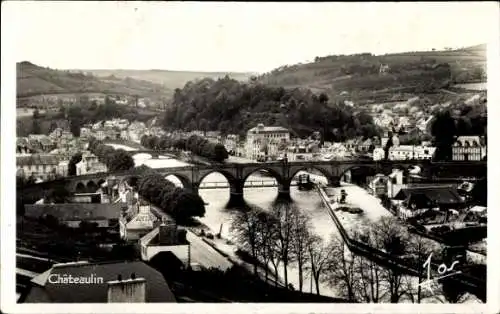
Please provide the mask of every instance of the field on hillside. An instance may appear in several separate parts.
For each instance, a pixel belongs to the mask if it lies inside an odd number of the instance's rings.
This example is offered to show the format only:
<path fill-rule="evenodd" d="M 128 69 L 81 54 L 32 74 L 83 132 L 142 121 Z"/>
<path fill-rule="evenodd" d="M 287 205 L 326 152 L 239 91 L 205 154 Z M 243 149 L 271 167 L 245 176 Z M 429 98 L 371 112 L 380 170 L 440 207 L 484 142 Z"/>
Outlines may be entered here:
<path fill-rule="evenodd" d="M 17 96 L 20 98 L 41 95 L 61 95 L 85 93 L 99 93 L 125 95 L 137 95 L 143 97 L 159 98 L 171 96 L 172 91 L 161 85 L 150 82 L 133 79 L 125 79 L 115 78 L 103 79 L 90 75 L 86 75 L 80 72 L 74 72 L 51 69 L 38 66 L 29 62 L 22 62 L 17 64 Z"/>
<path fill-rule="evenodd" d="M 85 70 L 85 72 L 89 72 L 96 76 L 103 78 L 109 78 L 113 76 L 119 78 L 129 78 L 148 81 L 158 84 L 162 84 L 167 88 L 171 90 L 175 90 L 175 88 L 181 88 L 189 81 L 204 78 L 211 78 L 215 79 L 224 77 L 226 75 L 238 81 L 246 81 L 253 75 L 252 73 L 230 72 L 200 72 L 178 71 L 154 70 Z"/>
<path fill-rule="evenodd" d="M 390 95 L 396 93 L 404 93 L 415 94 L 433 92 L 453 84 L 459 84 L 482 81 L 486 81 L 486 45 L 481 45 L 458 50 L 415 52 L 381 55 L 373 55 L 368 53 L 345 56 L 336 56 L 316 57 L 314 62 L 304 64 L 286 65 L 258 77 L 259 81 L 270 85 L 294 88 L 300 87 L 310 88 L 314 92 L 324 92 L 333 97 L 347 91 L 353 99 L 358 99 L 376 97 L 382 94 Z"/>

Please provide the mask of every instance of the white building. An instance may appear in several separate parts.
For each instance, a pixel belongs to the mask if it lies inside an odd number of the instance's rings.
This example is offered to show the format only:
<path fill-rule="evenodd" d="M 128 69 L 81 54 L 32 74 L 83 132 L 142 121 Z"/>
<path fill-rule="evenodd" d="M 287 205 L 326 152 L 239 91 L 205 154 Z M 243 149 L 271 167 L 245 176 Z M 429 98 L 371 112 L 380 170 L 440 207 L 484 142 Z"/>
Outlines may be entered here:
<path fill-rule="evenodd" d="M 27 155 L 16 156 L 16 166 L 17 170 L 22 169 L 22 174 L 23 172 L 26 178 L 32 176 L 46 180 L 60 173 L 59 164 L 65 158 L 59 155 L 43 154 L 45 155 L 37 154 Z"/>
<path fill-rule="evenodd" d="M 182 262 L 187 265 L 189 262 L 189 253 L 190 255 L 189 243 L 186 238 L 186 231 L 183 229 L 178 229 L 175 223 L 171 222 L 162 222 L 162 224 L 151 231 L 140 239 L 139 243 L 140 247 L 142 260 L 149 261 L 155 256 L 161 252 L 171 252 Z"/>
<path fill-rule="evenodd" d="M 376 147 L 373 152 L 373 160 L 375 161 L 379 160 L 383 160 L 385 157 L 385 153 L 384 149 L 380 147 Z"/>
<path fill-rule="evenodd" d="M 260 123 L 258 126 L 251 129 L 247 131 L 246 146 L 246 157 L 252 159 L 257 159 L 261 157 L 271 156 L 271 154 L 276 154 L 278 150 L 278 145 L 282 143 L 287 143 L 290 139 L 290 132 L 286 128 L 280 127 L 267 127 Z"/>
<path fill-rule="evenodd" d="M 430 124 L 434 117 L 432 115 L 428 117 L 423 117 L 418 120 L 416 124 L 416 127 L 421 131 L 425 133 L 429 130 L 429 128 Z"/>
<path fill-rule="evenodd" d="M 487 154 L 486 150 L 486 146 L 480 136 L 459 136 L 456 141 L 452 147 L 452 159 L 458 161 L 477 161 L 484 160 Z"/>
<path fill-rule="evenodd" d="M 436 149 L 435 147 L 422 146 L 406 145 L 400 145 L 396 146 L 392 146 L 389 150 L 389 160 L 398 160 L 419 159 L 432 159 L 433 156 Z"/>
<path fill-rule="evenodd" d="M 156 221 L 157 223 L 158 218 L 151 212 L 150 205 L 135 204 L 135 205 L 128 206 L 128 211 L 123 213 L 119 220 L 120 226 L 120 235 L 122 239 L 129 241 L 137 241 L 144 236 L 154 229 Z"/>
<path fill-rule="evenodd" d="M 82 155 L 82 160 L 78 163 L 76 165 L 76 175 L 82 175 L 102 172 L 106 172 L 107 171 L 107 167 L 102 163 L 98 160 L 98 157 L 88 151 L 83 154 Z"/>

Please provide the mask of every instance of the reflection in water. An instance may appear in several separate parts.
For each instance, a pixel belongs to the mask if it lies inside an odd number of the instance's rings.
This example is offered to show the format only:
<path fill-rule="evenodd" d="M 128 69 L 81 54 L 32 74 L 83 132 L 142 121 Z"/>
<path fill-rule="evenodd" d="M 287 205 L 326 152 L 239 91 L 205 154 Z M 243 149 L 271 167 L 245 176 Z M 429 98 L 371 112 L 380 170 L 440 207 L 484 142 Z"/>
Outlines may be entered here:
<path fill-rule="evenodd" d="M 300 191 L 296 186 L 292 186 L 290 190 L 290 197 L 278 197 L 278 187 L 254 188 L 244 188 L 244 201 L 236 202 L 230 199 L 229 188 L 221 189 L 200 189 L 199 193 L 203 200 L 207 203 L 205 217 L 198 219 L 210 228 L 214 234 L 221 232 L 221 236 L 226 239 L 234 241 L 231 232 L 232 217 L 238 212 L 250 209 L 251 208 L 264 211 L 269 211 L 278 206 L 292 206 L 296 207 L 311 218 L 311 233 L 318 235 L 325 241 L 329 240 L 333 234 L 338 234 L 334 224 L 327 212 L 322 202 L 320 197 L 315 190 L 309 191 Z M 289 281 L 294 287 L 298 287 L 298 272 L 294 265 L 289 267 L 288 274 Z M 321 293 L 325 295 L 334 296 L 338 295 L 333 289 L 321 283 L 320 288 Z M 205 180 L 208 182 L 225 182 L 225 179 L 219 174 L 211 174 L 211 177 Z M 311 288 L 314 293 L 316 287 L 307 280 L 305 284 L 305 290 L 309 291 Z M 258 180 L 257 176 L 254 180 Z M 281 276 L 283 279 L 283 272 Z"/>

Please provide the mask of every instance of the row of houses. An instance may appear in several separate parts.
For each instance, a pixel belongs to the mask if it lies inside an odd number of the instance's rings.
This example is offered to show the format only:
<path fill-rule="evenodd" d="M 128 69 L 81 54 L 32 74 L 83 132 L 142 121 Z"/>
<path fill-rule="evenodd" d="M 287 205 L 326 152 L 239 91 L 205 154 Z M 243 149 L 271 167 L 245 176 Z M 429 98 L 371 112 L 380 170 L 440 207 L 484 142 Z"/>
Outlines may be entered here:
<path fill-rule="evenodd" d="M 379 174 L 369 179 L 368 190 L 377 197 L 387 196 L 390 200 L 390 206 L 401 219 L 405 220 L 425 214 L 433 213 L 438 216 L 447 216 L 449 212 L 456 215 L 463 212 L 465 217 L 470 210 L 467 202 L 474 185 L 470 182 L 466 182 L 460 185 L 448 184 L 411 183 L 404 176 L 403 171 L 396 169 L 389 175 L 385 175 Z M 486 214 L 485 210 L 481 213 Z"/>

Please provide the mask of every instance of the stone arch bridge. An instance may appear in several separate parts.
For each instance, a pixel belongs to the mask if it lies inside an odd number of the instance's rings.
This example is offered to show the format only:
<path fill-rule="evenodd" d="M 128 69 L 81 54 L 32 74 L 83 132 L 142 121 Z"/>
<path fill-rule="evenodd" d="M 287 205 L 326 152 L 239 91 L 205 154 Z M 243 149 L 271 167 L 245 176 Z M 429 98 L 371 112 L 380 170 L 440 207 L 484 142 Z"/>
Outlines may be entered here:
<path fill-rule="evenodd" d="M 389 174 L 395 168 L 405 170 L 418 165 L 427 176 L 444 176 L 448 174 L 452 177 L 459 173 L 461 176 L 486 177 L 486 162 L 466 162 L 462 161 L 450 162 L 434 162 L 427 160 L 407 160 L 403 161 L 318 161 L 251 163 L 224 163 L 209 165 L 191 165 L 167 168 L 153 169 L 165 177 L 171 175 L 175 176 L 182 182 L 183 186 L 196 192 L 204 178 L 210 174 L 216 172 L 221 174 L 228 180 L 231 196 L 242 196 L 245 182 L 250 175 L 261 170 L 265 170 L 277 180 L 279 194 L 289 194 L 291 182 L 295 175 L 300 171 L 308 171 L 315 169 L 326 177 L 330 185 L 338 186 L 342 177 L 347 171 L 357 168 L 366 168 L 373 169 L 375 173 Z M 142 174 L 133 170 L 113 173 L 100 173 L 80 176 L 68 177 L 63 179 L 67 188 L 73 192 L 90 192 L 94 190 L 110 176 L 115 176 L 118 183 L 131 178 L 139 178 Z M 37 185 L 49 185 L 53 182 L 45 182 Z"/>

